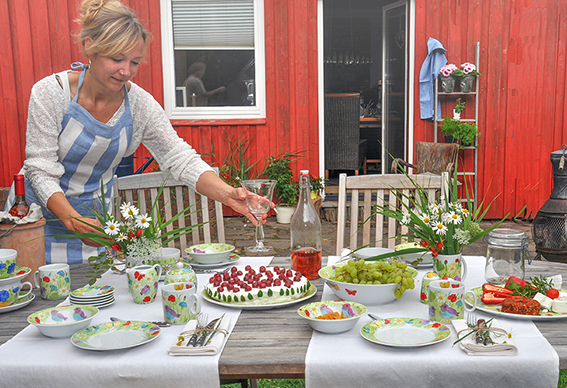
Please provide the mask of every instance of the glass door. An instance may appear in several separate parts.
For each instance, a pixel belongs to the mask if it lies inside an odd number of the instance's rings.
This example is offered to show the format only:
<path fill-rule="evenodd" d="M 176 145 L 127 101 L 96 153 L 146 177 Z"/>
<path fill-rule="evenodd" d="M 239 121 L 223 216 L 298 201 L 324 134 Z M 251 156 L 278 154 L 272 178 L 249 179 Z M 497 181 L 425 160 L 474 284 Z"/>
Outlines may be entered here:
<path fill-rule="evenodd" d="M 392 158 L 401 158 L 405 160 L 406 140 L 405 122 L 406 118 L 406 83 L 407 65 L 406 56 L 407 48 L 406 25 L 406 1 L 404 0 L 383 6 L 383 40 L 382 73 L 382 162 L 382 173 L 390 173 Z"/>

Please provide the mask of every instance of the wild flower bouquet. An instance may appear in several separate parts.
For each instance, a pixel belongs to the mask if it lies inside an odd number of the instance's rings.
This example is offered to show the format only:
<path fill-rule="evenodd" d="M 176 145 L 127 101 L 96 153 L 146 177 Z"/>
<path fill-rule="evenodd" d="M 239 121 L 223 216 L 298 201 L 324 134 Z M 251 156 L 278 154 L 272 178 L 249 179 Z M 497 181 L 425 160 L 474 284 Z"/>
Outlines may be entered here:
<path fill-rule="evenodd" d="M 157 200 L 152 204 L 150 212 L 142 214 L 138 208 L 129 202 L 120 205 L 120 218 L 111 214 L 106 207 L 104 200 L 100 200 L 102 210 L 90 209 L 103 227 L 94 226 L 78 218 L 78 220 L 94 228 L 97 232 L 81 233 L 73 231 L 75 235 L 54 236 L 59 237 L 86 239 L 94 241 L 106 247 L 105 251 L 88 259 L 93 269 L 91 278 L 89 282 L 91 286 L 105 272 L 109 269 L 115 269 L 115 260 L 126 263 L 126 257 L 153 259 L 161 255 L 163 246 L 183 235 L 190 233 L 197 225 L 192 225 L 167 231 L 167 228 L 180 218 L 189 215 L 190 205 L 167 221 L 163 219 L 159 211 L 159 205 Z M 161 184 L 156 198 L 160 197 L 165 187 Z M 104 189 L 101 183 L 101 198 L 104 198 Z"/>

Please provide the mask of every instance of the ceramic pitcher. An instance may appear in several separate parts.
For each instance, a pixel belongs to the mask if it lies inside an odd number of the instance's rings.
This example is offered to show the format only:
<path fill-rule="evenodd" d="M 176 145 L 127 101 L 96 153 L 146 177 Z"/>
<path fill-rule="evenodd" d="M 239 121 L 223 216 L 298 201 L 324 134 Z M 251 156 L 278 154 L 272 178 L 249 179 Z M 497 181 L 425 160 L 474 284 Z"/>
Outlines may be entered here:
<path fill-rule="evenodd" d="M 129 291 L 136 303 L 141 304 L 148 304 L 153 302 L 157 296 L 158 283 L 162 270 L 160 264 L 154 264 L 153 266 L 147 265 L 136 266 L 136 267 L 126 269 L 128 280 Z"/>

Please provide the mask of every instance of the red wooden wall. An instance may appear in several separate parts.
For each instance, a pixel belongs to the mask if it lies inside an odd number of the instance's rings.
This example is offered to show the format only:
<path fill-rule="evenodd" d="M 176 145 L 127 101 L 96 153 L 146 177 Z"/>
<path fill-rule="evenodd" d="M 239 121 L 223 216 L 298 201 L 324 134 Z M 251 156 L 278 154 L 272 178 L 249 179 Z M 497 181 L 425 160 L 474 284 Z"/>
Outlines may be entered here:
<path fill-rule="evenodd" d="M 528 216 L 532 211 L 532 218 L 549 197 L 552 187 L 552 174 L 549 159 L 550 153 L 559 149 L 567 140 L 567 100 L 566 96 L 567 2 L 562 0 L 481 0 L 416 0 L 416 65 L 415 92 L 418 97 L 418 81 L 419 69 L 427 54 L 426 42 L 429 37 L 437 38 L 448 51 L 446 55 L 450 63 L 460 64 L 467 61 L 473 62 L 475 42 L 480 42 L 480 85 L 479 128 L 482 134 L 479 138 L 479 198 L 488 201 L 498 196 L 486 217 L 501 217 L 509 212 L 515 214 L 526 205 Z M 415 140 L 433 140 L 433 124 L 419 118 L 419 105 L 416 101 L 414 112 Z"/>
<path fill-rule="evenodd" d="M 426 54 L 426 41 L 431 36 L 444 43 L 449 61 L 457 64 L 474 60 L 475 43 L 480 42 L 480 85 L 479 196 L 486 200 L 498 196 L 487 217 L 493 218 L 516 212 L 526 205 L 533 216 L 549 196 L 552 186 L 549 154 L 567 142 L 566 125 L 567 97 L 565 92 L 567 36 L 567 0 L 416 0 L 416 34 L 414 128 L 416 141 L 433 139 L 433 125 L 419 118 L 418 73 Z M 209 153 L 213 144 L 213 152 L 220 157 L 229 149 L 225 139 L 232 133 L 251 139 L 252 161 L 282 151 L 304 151 L 305 158 L 294 164 L 294 169 L 307 168 L 318 172 L 317 53 L 317 17 L 316 0 L 265 0 L 265 21 L 267 100 L 267 116 L 265 120 L 231 122 L 181 121 L 173 123 L 180 135 L 200 152 Z M 76 18 L 79 0 L 0 0 L 0 141 L 0 186 L 8 186 L 24 161 L 25 129 L 29 93 L 33 84 L 44 76 L 68 68 L 73 61 L 84 59 L 72 36 L 77 32 Z M 126 0 L 154 35 L 147 59 L 135 81 L 163 102 L 159 0 Z"/>
<path fill-rule="evenodd" d="M 317 15 L 316 0 L 265 0 L 266 77 L 267 81 L 267 116 L 265 120 L 211 122 L 207 121 L 178 121 L 173 123 L 180 135 L 199 152 L 210 153 L 212 143 L 214 154 L 222 158 L 228 147 L 225 139 L 232 133 L 251 139 L 251 161 L 287 151 L 302 151 L 304 157 L 293 165 L 295 171 L 307 167 L 313 172 L 318 172 L 317 49 Z M 2 165 L 0 172 L 0 187 L 10 185 L 14 174 L 21 168 L 24 158 L 25 128 L 30 90 L 34 83 L 51 73 L 67 69 L 72 62 L 85 59 L 72 35 L 77 33 L 78 27 L 74 20 L 78 15 L 79 0 L 0 0 L 0 95 L 0 158 Z M 132 0 L 124 2 L 134 10 L 142 22 L 154 35 L 147 58 L 134 81 L 151 93 L 162 104 L 163 98 L 159 0 Z M 148 154 L 141 149 L 139 155 Z"/>

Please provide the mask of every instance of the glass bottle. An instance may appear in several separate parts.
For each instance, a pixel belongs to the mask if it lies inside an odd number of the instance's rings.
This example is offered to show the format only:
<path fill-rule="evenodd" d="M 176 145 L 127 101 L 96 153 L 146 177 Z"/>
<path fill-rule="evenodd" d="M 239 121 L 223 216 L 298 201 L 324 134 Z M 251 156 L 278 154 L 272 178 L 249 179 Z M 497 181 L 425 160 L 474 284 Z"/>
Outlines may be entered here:
<path fill-rule="evenodd" d="M 21 218 L 25 217 L 29 211 L 29 207 L 25 199 L 25 192 L 24 175 L 20 174 L 14 174 L 14 183 L 15 197 L 14 204 L 9 211 L 10 215 Z"/>
<path fill-rule="evenodd" d="M 290 225 L 291 237 L 291 268 L 299 272 L 308 279 L 315 279 L 319 277 L 318 271 L 321 267 L 322 248 L 321 225 L 319 216 L 312 202 L 310 192 L 312 186 L 308 169 L 300 171 L 299 185 L 300 191 L 298 205 L 292 217 Z"/>

